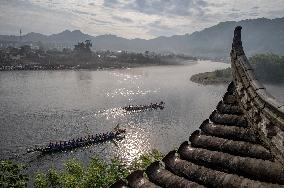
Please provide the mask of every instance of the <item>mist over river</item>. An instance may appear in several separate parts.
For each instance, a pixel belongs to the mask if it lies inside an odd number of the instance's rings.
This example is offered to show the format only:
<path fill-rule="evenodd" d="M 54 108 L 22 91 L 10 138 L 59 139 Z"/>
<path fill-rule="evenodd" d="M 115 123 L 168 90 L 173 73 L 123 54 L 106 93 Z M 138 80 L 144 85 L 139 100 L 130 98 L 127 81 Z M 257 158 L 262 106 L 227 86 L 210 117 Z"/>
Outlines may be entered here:
<path fill-rule="evenodd" d="M 11 158 L 28 164 L 28 172 L 32 173 L 38 170 L 45 170 L 51 167 L 61 167 L 62 163 L 68 159 L 75 158 L 87 162 L 91 156 L 97 155 L 106 160 L 115 156 L 121 158 L 124 162 L 128 163 L 141 154 L 155 148 L 165 153 L 178 147 L 183 141 L 188 140 L 190 133 L 199 127 L 203 120 L 207 118 L 214 109 L 226 90 L 226 85 L 203 86 L 190 81 L 190 77 L 194 74 L 229 67 L 229 64 L 205 61 L 187 62 L 183 65 L 175 66 L 156 66 L 125 69 L 90 71 L 86 70 L 70 71 L 20 71 L 0 72 L 0 156 L 2 160 Z M 28 148 L 38 145 L 44 145 L 52 141 L 67 140 L 93 134 L 110 131 L 118 123 L 127 130 L 125 139 L 117 142 L 117 145 L 111 142 L 91 146 L 87 148 L 76 149 L 75 151 L 58 153 L 43 156 L 36 153 L 24 154 Z M 145 105 L 162 101 L 166 102 L 164 110 L 157 110 L 135 113 L 126 113 L 120 108 L 129 105 Z"/>

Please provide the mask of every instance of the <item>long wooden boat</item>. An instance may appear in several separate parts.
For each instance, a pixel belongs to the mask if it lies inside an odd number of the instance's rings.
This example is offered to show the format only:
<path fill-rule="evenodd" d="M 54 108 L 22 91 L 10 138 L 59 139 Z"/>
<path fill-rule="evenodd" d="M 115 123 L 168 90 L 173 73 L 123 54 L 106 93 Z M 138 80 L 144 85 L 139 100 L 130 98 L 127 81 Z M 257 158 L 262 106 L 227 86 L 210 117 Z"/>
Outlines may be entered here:
<path fill-rule="evenodd" d="M 164 109 L 164 102 L 159 102 L 161 103 L 156 103 L 152 104 L 152 103 L 149 105 L 140 105 L 134 106 L 130 105 L 126 107 L 124 107 L 122 108 L 126 111 L 136 111 L 151 110 Z"/>
<path fill-rule="evenodd" d="M 90 135 L 87 137 L 83 137 L 66 141 L 62 141 L 54 143 L 50 143 L 46 146 L 36 147 L 32 149 L 28 149 L 27 151 L 28 153 L 35 152 L 40 152 L 45 154 L 57 152 L 72 150 L 77 148 L 86 146 L 94 144 L 97 144 L 113 140 L 120 140 L 124 138 L 125 137 L 124 133 L 126 132 L 125 129 L 117 129 L 113 132 L 106 133 L 95 135 Z"/>

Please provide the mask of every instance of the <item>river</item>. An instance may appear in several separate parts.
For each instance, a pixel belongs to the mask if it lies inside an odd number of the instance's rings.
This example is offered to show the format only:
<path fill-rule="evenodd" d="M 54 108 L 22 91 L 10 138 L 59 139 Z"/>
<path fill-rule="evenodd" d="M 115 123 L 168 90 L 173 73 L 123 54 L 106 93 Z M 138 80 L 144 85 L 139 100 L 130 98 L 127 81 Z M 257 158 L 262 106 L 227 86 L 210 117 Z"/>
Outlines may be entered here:
<path fill-rule="evenodd" d="M 226 85 L 203 86 L 190 81 L 190 77 L 194 74 L 228 67 L 228 64 L 207 61 L 187 62 L 183 65 L 175 66 L 156 66 L 125 69 L 90 71 L 86 70 L 70 71 L 22 71 L 0 72 L 0 142 L 1 146 L 0 153 L 0 159 L 12 158 L 28 165 L 28 172 L 32 173 L 39 170 L 45 170 L 51 167 L 61 167 L 64 161 L 73 158 L 88 162 L 91 157 L 96 155 L 104 159 L 118 157 L 126 163 L 130 163 L 135 158 L 143 153 L 155 148 L 165 153 L 178 147 L 183 141 L 187 140 L 191 132 L 197 129 L 215 108 L 225 92 Z M 25 154 L 27 149 L 36 145 L 43 145 L 53 141 L 66 140 L 97 133 L 110 131 L 118 123 L 127 130 L 126 137 L 116 145 L 111 142 L 72 151 L 43 156 L 35 153 Z M 165 101 L 165 109 L 135 113 L 125 113 L 120 107 L 131 105 L 141 105 L 153 103 Z"/>

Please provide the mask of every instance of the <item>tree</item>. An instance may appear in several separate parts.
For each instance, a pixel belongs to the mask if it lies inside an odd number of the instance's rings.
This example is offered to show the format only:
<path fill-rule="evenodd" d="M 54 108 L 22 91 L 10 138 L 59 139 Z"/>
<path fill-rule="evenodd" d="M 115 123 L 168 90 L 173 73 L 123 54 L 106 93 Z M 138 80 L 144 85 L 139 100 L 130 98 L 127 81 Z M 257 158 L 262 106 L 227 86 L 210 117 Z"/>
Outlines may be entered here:
<path fill-rule="evenodd" d="M 88 52 L 91 52 L 91 49 L 92 45 L 91 40 L 86 40 L 85 43 L 85 47 Z"/>
<path fill-rule="evenodd" d="M 87 40 L 84 42 L 80 42 L 76 45 L 74 47 L 74 51 L 81 54 L 84 53 L 91 53 L 91 49 L 92 45 L 91 40 Z"/>
<path fill-rule="evenodd" d="M 31 51 L 32 51 L 30 46 L 28 45 L 23 45 L 25 46 L 21 46 L 20 49 L 20 54 L 23 55 L 29 55 L 27 54 L 31 53 Z"/>
<path fill-rule="evenodd" d="M 149 51 L 145 51 L 145 56 L 148 57 L 149 57 Z"/>

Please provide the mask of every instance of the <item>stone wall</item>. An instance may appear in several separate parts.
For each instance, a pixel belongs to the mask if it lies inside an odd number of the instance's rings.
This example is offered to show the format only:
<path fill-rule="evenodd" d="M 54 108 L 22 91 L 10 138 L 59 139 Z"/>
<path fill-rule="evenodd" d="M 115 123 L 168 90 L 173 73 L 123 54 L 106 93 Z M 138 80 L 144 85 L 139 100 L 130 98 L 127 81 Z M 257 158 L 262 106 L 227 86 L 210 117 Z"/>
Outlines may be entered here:
<path fill-rule="evenodd" d="M 251 128 L 256 131 L 260 136 L 261 141 L 268 147 L 279 161 L 283 164 L 284 162 L 284 104 L 279 102 L 271 95 L 267 92 L 265 88 L 258 80 L 255 75 L 243 50 L 241 38 L 241 29 L 243 29 L 239 26 L 235 28 L 234 36 L 231 53 L 231 64 L 233 73 L 233 77 L 236 89 L 235 95 L 236 95 L 239 102 L 244 111 Z"/>

